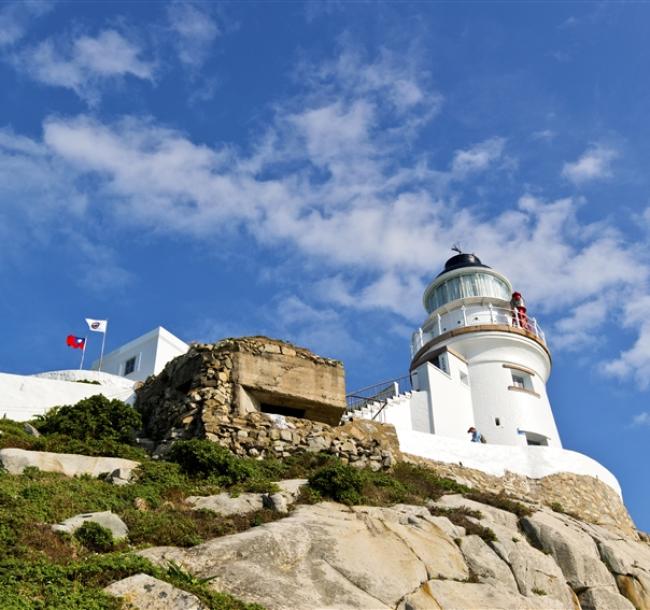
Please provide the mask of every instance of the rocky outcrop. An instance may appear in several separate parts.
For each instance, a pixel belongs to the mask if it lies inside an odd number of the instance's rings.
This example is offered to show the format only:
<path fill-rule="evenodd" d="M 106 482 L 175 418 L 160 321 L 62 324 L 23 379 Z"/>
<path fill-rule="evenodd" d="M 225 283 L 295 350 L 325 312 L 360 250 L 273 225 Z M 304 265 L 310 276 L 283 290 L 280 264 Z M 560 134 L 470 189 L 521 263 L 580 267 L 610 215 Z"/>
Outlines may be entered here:
<path fill-rule="evenodd" d="M 184 501 L 196 510 L 208 510 L 220 515 L 225 516 L 236 514 L 245 514 L 268 508 L 280 513 L 287 513 L 290 505 L 296 501 L 302 487 L 307 484 L 307 479 L 291 479 L 275 483 L 279 491 L 272 493 L 245 493 L 235 496 L 225 493 L 208 496 L 190 496 Z"/>
<path fill-rule="evenodd" d="M 124 539 L 128 536 L 128 527 L 119 516 L 109 511 L 103 511 L 101 512 L 87 513 L 76 515 L 52 527 L 53 531 L 63 532 L 72 534 L 86 522 L 93 522 L 109 530 L 116 541 Z"/>
<path fill-rule="evenodd" d="M 504 493 L 512 497 L 528 502 L 559 506 L 565 511 L 586 522 L 604 526 L 614 532 L 622 532 L 628 537 L 634 539 L 638 538 L 635 526 L 622 500 L 613 489 L 601 481 L 589 476 L 566 473 L 553 474 L 538 479 L 534 479 L 507 471 L 504 476 L 494 476 L 478 470 L 454 464 L 433 461 L 409 454 L 401 454 L 401 458 L 410 462 L 432 467 L 440 474 L 477 489 L 490 490 L 496 493 Z"/>
<path fill-rule="evenodd" d="M 106 457 L 96 457 L 72 454 L 32 451 L 13 448 L 0 449 L 0 463 L 5 470 L 11 474 L 21 474 L 28 467 L 33 467 L 45 472 L 52 472 L 62 474 L 70 477 L 84 475 L 95 477 L 107 475 L 120 471 L 116 475 L 124 481 L 128 480 L 133 470 L 139 466 L 139 462 L 122 458 Z"/>
<path fill-rule="evenodd" d="M 195 596 L 158 579 L 145 574 L 138 574 L 116 582 L 105 588 L 104 592 L 112 596 L 122 598 L 129 608 L 137 610 L 208 610 L 208 607 Z"/>
<path fill-rule="evenodd" d="M 147 549 L 139 553 L 162 566 L 173 561 L 198 578 L 206 578 L 215 589 L 228 592 L 246 601 L 259 603 L 270 610 L 292 610 L 296 608 L 392 610 L 474 610 L 478 608 L 525 610 L 649 610 L 648 544 L 543 508 L 522 519 L 507 511 L 457 496 L 445 496 L 435 504 L 453 512 L 466 507 L 481 514 L 468 519 L 494 531 L 496 539 L 488 542 L 421 506 L 397 505 L 390 508 L 348 507 L 332 503 L 298 507 L 287 518 L 187 549 L 164 547 Z"/>

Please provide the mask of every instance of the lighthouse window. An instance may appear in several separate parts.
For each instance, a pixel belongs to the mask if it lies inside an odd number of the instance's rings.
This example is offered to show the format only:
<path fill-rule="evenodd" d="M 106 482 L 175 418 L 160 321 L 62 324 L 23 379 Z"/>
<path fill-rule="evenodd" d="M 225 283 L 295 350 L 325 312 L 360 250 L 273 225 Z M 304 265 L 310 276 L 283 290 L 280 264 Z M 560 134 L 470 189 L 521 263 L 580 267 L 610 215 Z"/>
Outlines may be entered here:
<path fill-rule="evenodd" d="M 532 380 L 530 375 L 524 372 L 515 369 L 511 369 L 512 381 L 512 386 L 522 389 L 529 390 L 533 390 Z"/>
<path fill-rule="evenodd" d="M 445 304 L 461 298 L 474 297 L 491 297 L 506 300 L 510 300 L 510 292 L 507 285 L 500 279 L 490 274 L 482 272 L 464 274 L 447 280 L 438 285 L 428 296 L 427 305 L 430 312 Z"/>

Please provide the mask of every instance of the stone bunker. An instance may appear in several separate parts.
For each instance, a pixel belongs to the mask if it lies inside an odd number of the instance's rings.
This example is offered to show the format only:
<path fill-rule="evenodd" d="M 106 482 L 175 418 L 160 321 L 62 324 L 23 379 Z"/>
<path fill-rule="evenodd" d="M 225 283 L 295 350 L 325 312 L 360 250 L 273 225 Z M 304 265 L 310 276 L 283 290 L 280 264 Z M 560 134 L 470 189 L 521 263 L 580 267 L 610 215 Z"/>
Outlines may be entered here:
<path fill-rule="evenodd" d="M 398 447 L 394 429 L 367 421 L 338 426 L 346 407 L 344 371 L 341 362 L 319 356 L 306 349 L 279 340 L 257 336 L 225 339 L 214 344 L 194 344 L 186 354 L 171 360 L 159 375 L 149 378 L 136 392 L 136 407 L 142 414 L 145 434 L 163 450 L 167 444 L 178 438 L 207 438 L 218 442 L 238 455 L 286 457 L 294 453 L 324 451 L 361 467 L 368 466 L 376 469 L 392 466 Z"/>

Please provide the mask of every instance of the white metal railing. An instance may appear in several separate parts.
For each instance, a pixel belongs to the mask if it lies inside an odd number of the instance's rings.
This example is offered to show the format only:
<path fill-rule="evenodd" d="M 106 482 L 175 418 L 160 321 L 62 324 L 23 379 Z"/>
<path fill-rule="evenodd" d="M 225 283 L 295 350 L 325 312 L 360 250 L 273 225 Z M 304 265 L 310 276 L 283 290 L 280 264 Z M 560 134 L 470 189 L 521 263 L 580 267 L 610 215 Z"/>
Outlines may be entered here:
<path fill-rule="evenodd" d="M 411 383 L 410 376 L 405 376 L 358 389 L 346 395 L 347 410 L 357 410 L 362 408 L 367 404 L 373 402 L 381 402 L 405 392 L 411 390 Z"/>
<path fill-rule="evenodd" d="M 423 346 L 434 338 L 457 328 L 478 325 L 506 325 L 523 329 L 535 335 L 545 344 L 545 335 L 535 318 L 522 314 L 511 308 L 504 308 L 496 307 L 491 304 L 476 304 L 474 305 L 463 305 L 452 310 L 440 313 L 428 320 L 426 324 L 413 333 L 411 344 L 411 356 L 413 357 Z"/>

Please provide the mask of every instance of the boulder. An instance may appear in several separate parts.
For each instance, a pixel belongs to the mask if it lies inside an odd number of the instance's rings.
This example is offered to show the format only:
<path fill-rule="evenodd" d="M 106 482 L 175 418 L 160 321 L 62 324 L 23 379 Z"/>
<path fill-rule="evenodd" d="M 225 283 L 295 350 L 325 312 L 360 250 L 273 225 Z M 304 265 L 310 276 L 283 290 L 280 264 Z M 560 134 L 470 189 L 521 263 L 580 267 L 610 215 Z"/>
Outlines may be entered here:
<path fill-rule="evenodd" d="M 175 587 L 168 583 L 145 574 L 138 574 L 110 584 L 103 591 L 112 596 L 122 598 L 126 604 L 138 610 L 209 610 L 207 606 L 200 601 L 198 597 Z"/>
<path fill-rule="evenodd" d="M 482 515 L 481 521 L 484 526 L 490 527 L 494 524 L 500 525 L 516 532 L 518 531 L 518 517 L 513 513 L 488 505 L 471 500 L 457 494 L 443 496 L 437 501 L 432 504 L 442 508 L 458 508 L 465 507 L 474 510 L 479 511 Z"/>
<path fill-rule="evenodd" d="M 473 535 L 460 539 L 460 549 L 464 556 L 471 573 L 482 583 L 493 584 L 518 593 L 519 592 L 517 584 L 509 567 L 479 536 Z"/>
<path fill-rule="evenodd" d="M 63 532 L 72 534 L 86 522 L 90 521 L 94 522 L 111 531 L 114 539 L 119 540 L 128 537 L 128 528 L 119 516 L 109 511 L 102 512 L 88 513 L 75 515 L 59 524 L 51 526 L 54 531 Z"/>
<path fill-rule="evenodd" d="M 643 577 L 624 575 L 617 575 L 616 579 L 619 590 L 627 599 L 631 601 L 634 606 L 637 610 L 650 610 L 650 579 Z"/>
<path fill-rule="evenodd" d="M 589 588 L 580 594 L 579 598 L 582 610 L 636 610 L 631 602 L 615 590 L 603 587 Z"/>
<path fill-rule="evenodd" d="M 544 591 L 550 596 L 562 602 L 562 608 L 568 608 L 580 610 L 575 594 L 567 584 L 561 569 L 556 563 L 551 555 L 546 554 L 528 544 L 524 535 L 519 532 L 515 532 L 499 525 L 491 524 L 497 536 L 497 540 L 490 543 L 495 552 L 509 565 L 520 593 L 526 596 L 534 595 L 533 591 Z"/>
<path fill-rule="evenodd" d="M 72 454 L 32 451 L 14 448 L 0 449 L 0 464 L 11 474 L 21 474 L 26 467 L 34 467 L 42 471 L 59 473 L 68 476 L 88 475 L 93 477 L 97 477 L 111 473 L 118 469 L 125 475 L 128 471 L 129 477 L 133 470 L 139 466 L 139 462 L 122 458 L 108 457 L 96 457 Z"/>
<path fill-rule="evenodd" d="M 184 501 L 196 510 L 208 510 L 224 516 L 236 514 L 245 514 L 261 510 L 264 506 L 264 494 L 254 493 L 244 493 L 232 498 L 229 493 L 220 493 L 220 494 L 208 496 L 190 496 Z"/>
<path fill-rule="evenodd" d="M 534 595 L 530 597 L 523 596 L 516 592 L 491 584 L 430 580 L 414 593 L 407 596 L 396 610 L 526 610 L 564 610 L 564 606 L 558 600 L 546 595 Z"/>
<path fill-rule="evenodd" d="M 577 591 L 592 587 L 604 587 L 616 592 L 616 584 L 615 579 L 601 560 L 599 551 L 592 537 L 581 529 L 573 518 L 546 510 L 540 510 L 530 517 L 524 517 L 521 521 L 523 528 L 534 544 L 543 551 L 551 554 L 562 570 L 565 578 L 573 589 Z"/>
<path fill-rule="evenodd" d="M 285 514 L 289 512 L 289 505 L 295 502 L 302 487 L 309 482 L 305 479 L 290 479 L 274 483 L 280 490 L 271 494 L 251 493 L 244 493 L 234 497 L 226 493 L 209 496 L 190 496 L 185 500 L 194 510 L 208 510 L 224 516 L 235 514 L 245 514 L 266 508 Z"/>
<path fill-rule="evenodd" d="M 426 519 L 388 508 L 361 507 L 352 509 L 333 503 L 323 503 L 312 506 L 300 506 L 287 518 L 260 526 L 239 534 L 218 538 L 188 549 L 165 547 L 146 549 L 138 553 L 162 566 L 173 560 L 198 578 L 210 578 L 210 586 L 248 601 L 260 603 L 270 610 L 305 608 L 378 610 L 395 607 L 404 597 L 432 577 L 464 580 L 470 575 L 462 555 L 453 540 L 439 527 Z"/>

